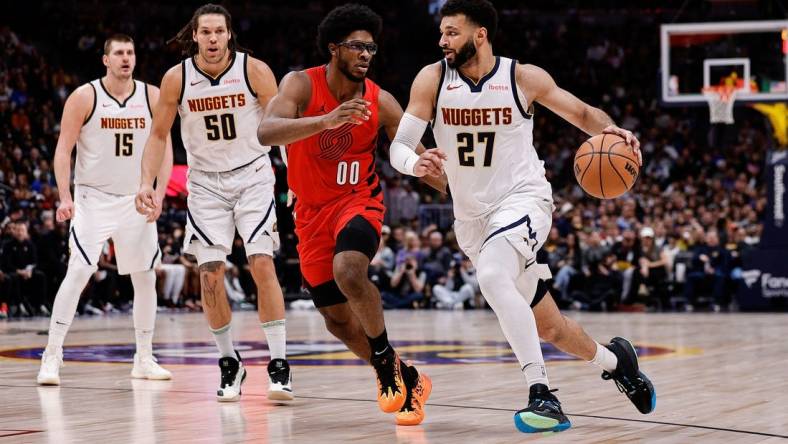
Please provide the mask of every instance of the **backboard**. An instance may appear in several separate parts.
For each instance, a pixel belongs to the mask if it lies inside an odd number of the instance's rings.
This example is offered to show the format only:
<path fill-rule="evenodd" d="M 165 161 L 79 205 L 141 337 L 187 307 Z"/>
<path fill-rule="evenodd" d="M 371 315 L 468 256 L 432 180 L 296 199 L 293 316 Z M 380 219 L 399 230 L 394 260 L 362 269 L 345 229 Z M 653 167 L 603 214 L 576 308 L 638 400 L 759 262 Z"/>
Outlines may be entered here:
<path fill-rule="evenodd" d="M 736 102 L 760 102 L 788 100 L 788 20 L 771 20 L 767 21 L 743 21 L 667 24 L 661 25 L 661 97 L 663 102 L 679 104 L 706 103 L 703 91 L 709 87 L 722 86 L 736 87 Z"/>

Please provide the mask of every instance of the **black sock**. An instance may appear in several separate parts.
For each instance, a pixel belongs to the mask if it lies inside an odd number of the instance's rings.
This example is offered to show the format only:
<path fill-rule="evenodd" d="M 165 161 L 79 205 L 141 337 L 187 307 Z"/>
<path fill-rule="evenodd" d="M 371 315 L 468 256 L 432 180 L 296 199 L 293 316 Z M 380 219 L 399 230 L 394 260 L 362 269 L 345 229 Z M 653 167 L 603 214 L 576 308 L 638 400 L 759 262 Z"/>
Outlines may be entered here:
<path fill-rule="evenodd" d="M 374 338 L 367 338 L 371 348 L 372 352 L 372 357 L 383 355 L 386 351 L 393 351 L 393 350 L 388 341 L 387 334 L 385 328 L 382 333 L 378 337 Z"/>
<path fill-rule="evenodd" d="M 415 386 L 418 379 L 418 372 L 414 366 L 410 366 L 406 364 L 404 360 L 400 360 L 400 370 L 407 387 L 411 388 Z"/>

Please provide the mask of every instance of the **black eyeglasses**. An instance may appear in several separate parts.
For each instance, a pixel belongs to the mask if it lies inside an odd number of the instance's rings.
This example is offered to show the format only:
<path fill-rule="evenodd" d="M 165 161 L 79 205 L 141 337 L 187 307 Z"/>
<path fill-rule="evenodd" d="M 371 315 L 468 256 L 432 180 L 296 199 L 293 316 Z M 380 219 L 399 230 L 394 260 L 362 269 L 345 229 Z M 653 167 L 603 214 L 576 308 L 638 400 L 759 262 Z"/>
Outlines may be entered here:
<path fill-rule="evenodd" d="M 368 51 L 370 55 L 375 55 L 378 50 L 378 45 L 374 43 L 370 43 L 358 41 L 347 41 L 343 42 L 337 43 L 338 46 L 344 46 L 352 50 L 360 53 L 364 51 Z"/>

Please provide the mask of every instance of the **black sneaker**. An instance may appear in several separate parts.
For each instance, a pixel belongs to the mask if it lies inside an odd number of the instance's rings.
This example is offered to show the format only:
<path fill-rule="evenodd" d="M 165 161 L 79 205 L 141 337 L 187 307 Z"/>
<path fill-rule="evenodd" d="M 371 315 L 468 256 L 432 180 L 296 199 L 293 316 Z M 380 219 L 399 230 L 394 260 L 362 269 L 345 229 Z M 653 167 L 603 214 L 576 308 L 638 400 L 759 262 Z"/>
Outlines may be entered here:
<path fill-rule="evenodd" d="M 514 418 L 515 425 L 520 432 L 527 433 L 556 432 L 563 431 L 571 427 L 571 423 L 562 411 L 560 401 L 551 393 L 556 390 L 550 390 L 545 384 L 535 384 L 530 388 L 529 401 L 529 406 L 515 413 Z"/>
<path fill-rule="evenodd" d="M 378 354 L 373 353 L 370 361 L 376 373 L 376 379 L 378 391 L 377 396 L 378 405 L 381 410 L 386 413 L 394 413 L 400 410 L 406 402 L 407 389 L 403 377 L 400 359 L 396 353 L 389 347 L 384 353 Z"/>
<path fill-rule="evenodd" d="M 239 401 L 241 394 L 241 386 L 246 378 L 246 371 L 243 366 L 239 353 L 235 351 L 237 359 L 230 357 L 223 357 L 219 359 L 219 364 L 221 375 L 220 387 L 217 391 L 217 400 L 221 402 L 226 402 Z"/>
<path fill-rule="evenodd" d="M 292 375 L 288 361 L 284 359 L 274 359 L 269 362 L 267 368 L 269 379 L 268 399 L 273 400 L 282 400 L 286 401 L 293 400 L 294 396 L 292 388 Z"/>
<path fill-rule="evenodd" d="M 615 337 L 611 341 L 606 347 L 616 355 L 618 360 L 617 367 L 614 372 L 603 371 L 602 378 L 606 380 L 614 380 L 619 390 L 626 395 L 629 399 L 641 413 L 647 414 L 653 411 L 656 405 L 656 393 L 652 383 L 643 373 L 639 371 L 638 357 L 635 349 L 629 341 L 623 338 Z"/>

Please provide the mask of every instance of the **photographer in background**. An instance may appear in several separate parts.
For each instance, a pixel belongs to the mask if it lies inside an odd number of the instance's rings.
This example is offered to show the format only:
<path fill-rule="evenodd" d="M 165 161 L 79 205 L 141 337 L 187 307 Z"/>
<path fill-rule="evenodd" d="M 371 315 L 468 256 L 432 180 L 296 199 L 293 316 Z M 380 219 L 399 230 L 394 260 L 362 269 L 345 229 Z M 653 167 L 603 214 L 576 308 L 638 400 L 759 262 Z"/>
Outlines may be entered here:
<path fill-rule="evenodd" d="M 5 274 L 14 278 L 9 281 L 10 292 L 8 298 L 21 315 L 38 315 L 49 316 L 51 304 L 47 297 L 46 280 L 44 273 L 37 269 L 38 263 L 37 249 L 29 237 L 27 221 L 22 219 L 9 222 L 8 226 L 11 238 L 4 241 L 2 248 L 2 260 L 0 267 Z"/>
<path fill-rule="evenodd" d="M 432 287 L 433 295 L 437 299 L 436 308 L 443 309 L 453 309 L 458 310 L 463 308 L 466 301 L 474 302 L 474 296 L 480 293 L 478 281 L 476 277 L 476 271 L 469 258 L 456 254 L 452 262 L 447 275 L 439 279 L 439 283 Z"/>
<path fill-rule="evenodd" d="M 399 261 L 391 278 L 390 285 L 390 290 L 381 294 L 384 308 L 413 308 L 415 302 L 422 300 L 424 297 L 424 289 L 426 281 L 426 273 L 420 269 L 418 258 L 415 254 L 405 254 L 403 260 Z"/>

